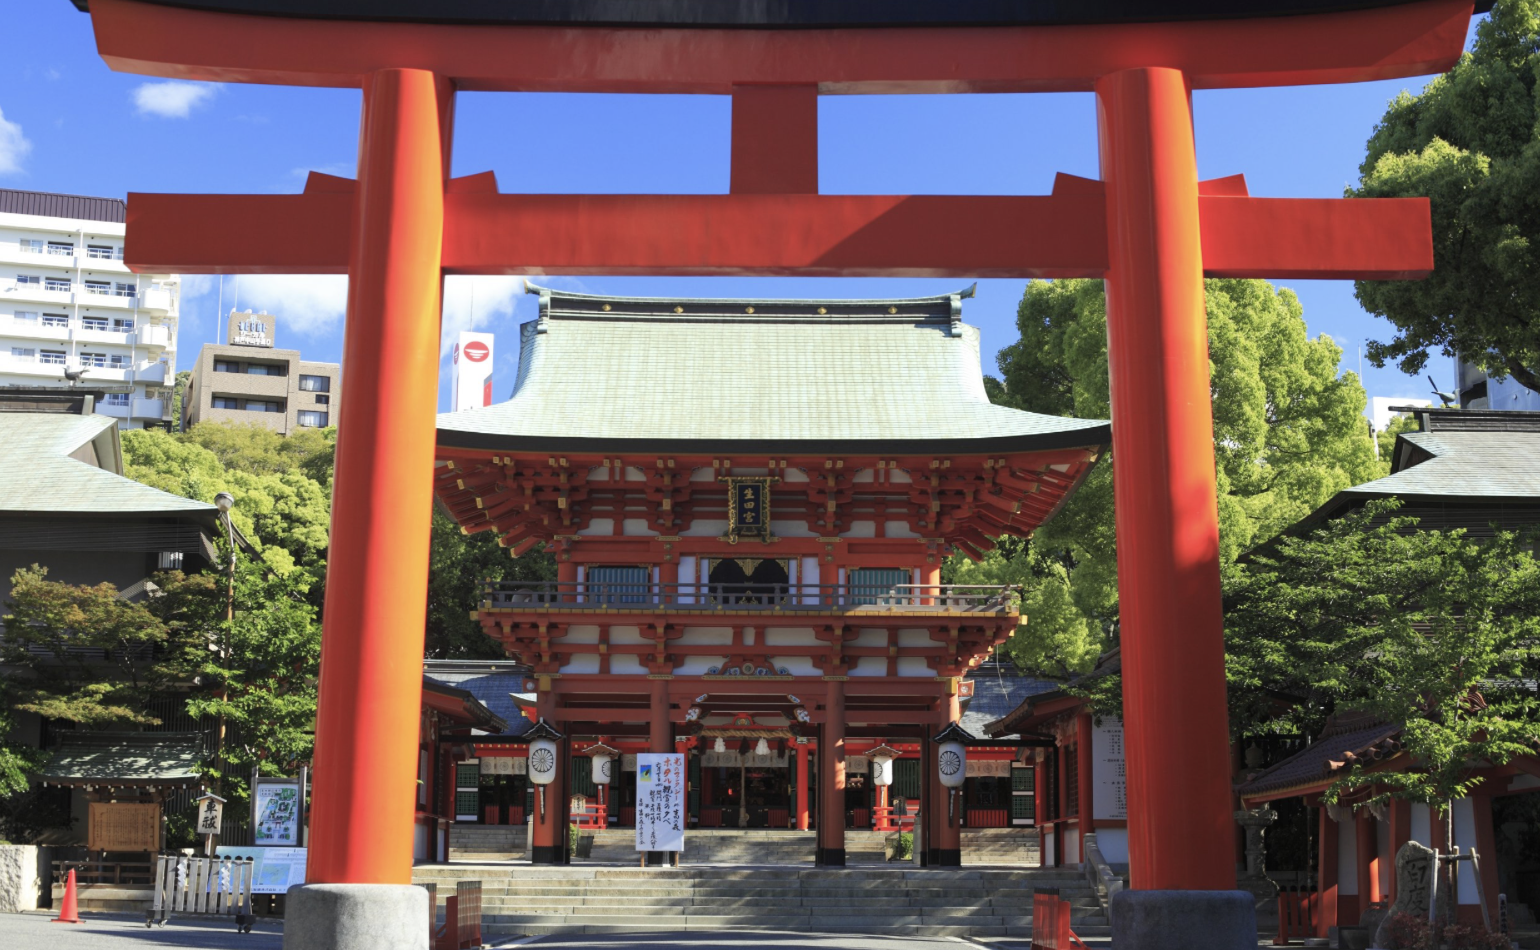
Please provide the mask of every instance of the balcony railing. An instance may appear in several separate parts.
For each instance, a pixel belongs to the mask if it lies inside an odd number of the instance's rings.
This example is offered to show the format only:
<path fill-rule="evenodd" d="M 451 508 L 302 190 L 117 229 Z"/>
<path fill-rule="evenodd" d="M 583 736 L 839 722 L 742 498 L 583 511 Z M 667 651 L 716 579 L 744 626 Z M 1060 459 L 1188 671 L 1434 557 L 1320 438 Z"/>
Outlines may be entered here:
<path fill-rule="evenodd" d="M 119 249 L 101 248 L 87 247 L 87 258 L 92 259 L 117 260 L 123 260 L 123 251 Z"/>
<path fill-rule="evenodd" d="M 548 608 L 666 609 L 696 611 L 731 610 L 775 610 L 817 613 L 833 610 L 914 611 L 1002 611 L 1018 602 L 1018 589 L 1008 586 L 946 585 L 879 585 L 652 583 L 604 583 L 529 581 L 497 581 L 487 583 L 483 600 L 493 609 Z"/>

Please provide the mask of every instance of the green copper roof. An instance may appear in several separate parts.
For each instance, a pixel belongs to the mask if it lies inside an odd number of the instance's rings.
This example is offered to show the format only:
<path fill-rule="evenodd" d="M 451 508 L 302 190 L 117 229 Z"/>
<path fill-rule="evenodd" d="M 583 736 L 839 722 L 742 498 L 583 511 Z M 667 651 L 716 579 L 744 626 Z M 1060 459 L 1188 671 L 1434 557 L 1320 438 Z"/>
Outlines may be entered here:
<path fill-rule="evenodd" d="M 121 469 L 121 451 L 113 418 L 103 415 L 79 415 L 70 413 L 13 411 L 0 414 L 0 514 L 112 513 L 213 513 L 214 506 L 151 488 L 118 474 Z M 95 464 L 72 455 L 96 458 Z"/>
<path fill-rule="evenodd" d="M 889 452 L 1010 451 L 1105 445 L 1111 437 L 1108 423 L 1024 412 L 990 404 L 983 388 L 978 329 L 961 323 L 961 302 L 973 289 L 938 297 L 871 300 L 721 300 L 609 297 L 529 288 L 540 296 L 540 318 L 522 326 L 519 370 L 512 399 L 499 405 L 438 416 L 441 446 L 517 450 L 692 450 Z"/>
<path fill-rule="evenodd" d="M 1540 499 L 1540 432 L 1490 431 L 1434 431 L 1402 434 L 1401 438 L 1427 453 L 1422 460 L 1382 478 L 1350 488 L 1346 492 L 1360 496 L 1438 496 L 1477 499 L 1481 498 Z"/>
<path fill-rule="evenodd" d="M 175 785 L 196 783 L 199 779 L 198 764 L 202 751 L 202 736 L 195 732 L 154 733 L 109 731 L 105 732 L 61 732 L 59 749 L 37 775 L 40 780 L 56 784 L 108 784 Z"/>

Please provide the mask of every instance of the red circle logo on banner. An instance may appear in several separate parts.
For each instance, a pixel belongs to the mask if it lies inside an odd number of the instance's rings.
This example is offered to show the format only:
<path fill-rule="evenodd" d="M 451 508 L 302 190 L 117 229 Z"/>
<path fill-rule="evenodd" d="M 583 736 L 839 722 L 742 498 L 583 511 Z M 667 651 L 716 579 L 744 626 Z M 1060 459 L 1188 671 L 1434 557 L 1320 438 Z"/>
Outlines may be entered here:
<path fill-rule="evenodd" d="M 464 346 L 464 354 L 467 359 L 473 362 L 481 362 L 487 359 L 490 353 L 489 349 L 485 343 L 478 341 L 471 341 Z"/>

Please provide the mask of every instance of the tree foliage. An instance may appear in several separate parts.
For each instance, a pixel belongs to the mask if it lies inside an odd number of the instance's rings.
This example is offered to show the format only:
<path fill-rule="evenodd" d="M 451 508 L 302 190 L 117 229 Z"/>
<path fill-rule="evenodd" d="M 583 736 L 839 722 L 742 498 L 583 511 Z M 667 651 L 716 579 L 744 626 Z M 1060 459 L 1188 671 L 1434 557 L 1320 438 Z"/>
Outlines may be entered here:
<path fill-rule="evenodd" d="M 1382 477 L 1389 474 L 1394 460 L 1395 446 L 1399 435 L 1419 431 L 1420 427 L 1415 415 L 1408 413 L 1392 417 L 1385 430 L 1376 433 L 1375 437 L 1377 441 L 1380 473 Z"/>
<path fill-rule="evenodd" d="M 1307 514 L 1335 492 L 1379 475 L 1374 445 L 1362 414 L 1367 400 L 1356 375 L 1337 372 L 1341 350 L 1328 336 L 1308 337 L 1298 298 L 1261 280 L 1206 280 L 1206 293 L 1222 557 L 1226 562 Z M 952 568 L 956 576 L 1026 585 L 1027 626 L 1013 638 L 1008 650 L 1021 665 L 1056 676 L 1087 669 L 1116 627 L 1117 603 L 1112 460 L 1109 452 L 1053 521 L 1039 529 L 1024 552 L 1002 547 L 976 566 Z M 1005 390 L 994 398 L 1017 409 L 1098 419 L 1110 417 L 1105 298 L 1101 280 L 1030 281 L 1017 312 L 1021 339 L 998 353 Z"/>
<path fill-rule="evenodd" d="M 470 614 L 480 603 L 484 582 L 488 580 L 555 580 L 556 568 L 554 558 L 539 547 L 519 558 L 510 557 L 509 550 L 500 546 L 491 531 L 465 535 L 455 523 L 436 508 L 433 513 L 425 655 L 435 658 L 503 658 L 503 648 L 483 631 L 478 621 L 471 619 Z"/>
<path fill-rule="evenodd" d="M 1540 42 L 1540 4 L 1534 0 L 1500 0 L 1477 29 L 1474 46 L 1449 73 L 1434 79 L 1419 96 L 1403 93 L 1392 101 L 1368 142 L 1359 186 L 1348 194 L 1364 197 L 1429 197 L 1434 233 L 1434 271 L 1425 281 L 1358 282 L 1357 297 L 1366 310 L 1387 318 L 1399 331 L 1390 343 L 1370 342 L 1367 354 L 1378 367 L 1393 359 L 1405 373 L 1421 373 L 1430 347 L 1472 362 L 1499 378 L 1510 375 L 1531 389 L 1540 390 L 1540 246 L 1540 205 L 1533 196 L 1540 193 Z"/>

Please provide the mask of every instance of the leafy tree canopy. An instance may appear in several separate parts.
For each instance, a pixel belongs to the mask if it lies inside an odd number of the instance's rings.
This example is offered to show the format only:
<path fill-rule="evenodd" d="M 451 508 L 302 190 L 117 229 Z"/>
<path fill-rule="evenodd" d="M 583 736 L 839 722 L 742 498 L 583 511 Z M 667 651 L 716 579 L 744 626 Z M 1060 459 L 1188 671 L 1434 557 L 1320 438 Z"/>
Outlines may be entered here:
<path fill-rule="evenodd" d="M 467 535 L 447 516 L 435 508 L 433 512 L 426 635 L 426 656 L 434 658 L 503 658 L 503 648 L 482 630 L 479 622 L 470 618 L 470 612 L 479 606 L 484 580 L 556 580 L 555 559 L 539 547 L 519 558 L 510 557 L 509 550 L 500 546 L 494 533 L 483 532 Z"/>
<path fill-rule="evenodd" d="M 1379 468 L 1363 412 L 1367 399 L 1355 374 L 1337 372 L 1341 350 L 1328 336 L 1309 338 L 1296 295 L 1259 280 L 1206 280 L 1206 292 L 1222 556 L 1226 562 L 1307 514 L 1337 491 L 1378 476 Z M 1027 623 L 1007 648 L 1021 666 L 1060 676 L 1088 668 L 1114 628 L 1117 608 L 1112 459 L 1108 453 L 1054 520 L 1036 531 L 1027 549 L 1003 547 L 975 566 L 949 565 L 949 575 L 979 583 L 1025 583 Z M 1017 312 L 1021 339 L 998 353 L 1005 391 L 992 398 L 1027 411 L 1092 418 L 1110 417 L 1105 300 L 1101 280 L 1030 281 Z"/>
<path fill-rule="evenodd" d="M 1389 343 L 1370 342 L 1367 354 L 1378 367 L 1393 359 L 1405 373 L 1422 373 L 1430 347 L 1478 364 L 1495 377 L 1512 376 L 1530 389 L 1540 390 L 1540 246 L 1540 204 L 1533 199 L 1540 190 L 1540 103 L 1536 103 L 1540 84 L 1540 4 L 1532 0 L 1500 0 L 1477 29 L 1474 46 L 1449 73 L 1434 79 L 1419 96 L 1403 93 L 1392 101 L 1368 143 L 1359 186 L 1348 194 L 1363 197 L 1429 197 L 1434 233 L 1434 271 L 1425 281 L 1358 282 L 1357 298 L 1368 311 L 1387 318 L 1399 331 Z"/>
<path fill-rule="evenodd" d="M 1360 765 L 1352 767 L 1327 797 L 1334 799 L 1349 789 L 1373 784 L 1396 796 L 1444 808 L 1474 785 L 1473 769 L 1484 762 L 1499 765 L 1540 748 L 1540 708 L 1533 685 L 1540 670 L 1540 566 L 1531 554 L 1531 541 L 1505 532 L 1479 542 L 1462 531 L 1418 530 L 1416 519 L 1395 514 L 1399 503 L 1388 499 L 1326 524 L 1301 537 L 1287 537 L 1226 570 L 1225 589 L 1229 691 L 1234 732 L 1318 734 L 1329 714 L 1346 711 L 1367 712 L 1386 722 L 1405 724 L 1401 740 L 1419 769 L 1400 773 L 1365 773 Z"/>

